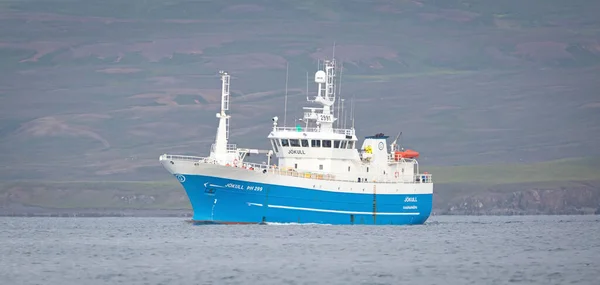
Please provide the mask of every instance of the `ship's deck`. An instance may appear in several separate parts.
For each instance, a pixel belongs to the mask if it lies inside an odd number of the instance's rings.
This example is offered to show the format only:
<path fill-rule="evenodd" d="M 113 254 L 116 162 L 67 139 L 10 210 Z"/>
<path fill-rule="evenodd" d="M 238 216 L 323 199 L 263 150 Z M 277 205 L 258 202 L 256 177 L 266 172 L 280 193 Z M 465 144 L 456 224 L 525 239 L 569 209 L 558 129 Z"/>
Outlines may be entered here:
<path fill-rule="evenodd" d="M 240 162 L 236 164 L 230 163 L 223 165 L 225 167 L 232 167 L 244 169 L 261 173 L 269 173 L 278 175 L 311 179 L 355 182 L 355 180 L 346 179 L 341 175 L 336 175 L 335 173 L 319 172 L 314 171 L 308 172 L 298 171 L 294 169 L 283 169 L 279 168 L 275 165 L 271 165 L 258 163 L 244 162 Z M 186 156 L 182 155 L 172 155 L 164 154 L 160 156 L 160 160 L 164 160 L 195 163 L 195 165 L 204 164 L 213 164 L 220 165 L 219 162 L 209 157 Z M 413 175 L 412 181 L 400 181 L 396 179 L 391 179 L 386 176 L 382 176 L 378 179 L 374 179 L 369 182 L 400 184 L 425 183 L 433 183 L 431 174 L 427 173 Z"/>

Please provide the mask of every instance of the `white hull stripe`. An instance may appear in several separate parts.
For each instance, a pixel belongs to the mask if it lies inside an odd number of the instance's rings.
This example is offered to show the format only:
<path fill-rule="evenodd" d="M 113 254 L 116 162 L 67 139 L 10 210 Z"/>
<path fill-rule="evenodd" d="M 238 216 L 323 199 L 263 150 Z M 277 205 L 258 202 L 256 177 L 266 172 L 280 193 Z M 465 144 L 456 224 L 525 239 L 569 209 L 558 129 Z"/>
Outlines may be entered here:
<path fill-rule="evenodd" d="M 269 208 L 276 208 L 283 209 L 298 210 L 307 211 L 320 212 L 335 213 L 346 214 L 369 215 L 373 215 L 373 212 L 368 212 L 348 211 L 336 210 L 320 209 L 312 208 L 296 207 L 276 205 L 268 205 Z M 376 215 L 403 215 L 416 216 L 421 214 L 418 212 L 376 212 Z"/>

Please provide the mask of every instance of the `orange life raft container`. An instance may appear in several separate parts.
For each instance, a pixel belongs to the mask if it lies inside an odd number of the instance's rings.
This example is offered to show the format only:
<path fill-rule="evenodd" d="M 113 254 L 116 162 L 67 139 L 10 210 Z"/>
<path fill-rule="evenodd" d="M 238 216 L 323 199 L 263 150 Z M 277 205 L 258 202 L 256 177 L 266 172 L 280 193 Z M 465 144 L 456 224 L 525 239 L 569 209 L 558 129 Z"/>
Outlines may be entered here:
<path fill-rule="evenodd" d="M 419 152 L 412 150 L 408 149 L 404 151 L 396 151 L 394 154 L 394 156 L 395 160 L 399 160 L 402 158 L 416 158 L 419 156 Z"/>

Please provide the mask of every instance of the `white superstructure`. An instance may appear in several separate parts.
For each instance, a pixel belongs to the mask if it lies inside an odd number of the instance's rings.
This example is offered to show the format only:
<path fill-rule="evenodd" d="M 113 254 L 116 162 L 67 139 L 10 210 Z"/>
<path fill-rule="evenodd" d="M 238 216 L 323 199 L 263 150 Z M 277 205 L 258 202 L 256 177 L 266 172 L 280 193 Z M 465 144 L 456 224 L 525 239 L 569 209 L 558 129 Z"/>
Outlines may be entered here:
<path fill-rule="evenodd" d="M 361 182 L 391 182 L 410 183 L 416 181 L 415 174 L 419 173 L 417 159 L 418 153 L 410 151 L 404 152 L 397 149 L 396 140 L 388 147 L 386 137 L 382 134 L 366 137 L 359 149 L 356 148 L 358 141 L 354 128 L 333 128 L 337 120 L 332 109 L 336 100 L 335 89 L 336 64 L 334 60 L 325 60 L 323 66 L 323 70 L 316 71 L 315 82 L 318 86 L 317 96 L 307 101 L 321 105 L 320 107 L 304 107 L 303 126 L 299 125 L 294 127 L 278 127 L 278 117 L 273 117 L 273 128 L 268 137 L 271 141 L 273 150 L 279 161 L 279 168 L 291 171 L 330 174 L 341 180 Z M 425 180 L 431 180 L 431 175 L 426 175 Z"/>

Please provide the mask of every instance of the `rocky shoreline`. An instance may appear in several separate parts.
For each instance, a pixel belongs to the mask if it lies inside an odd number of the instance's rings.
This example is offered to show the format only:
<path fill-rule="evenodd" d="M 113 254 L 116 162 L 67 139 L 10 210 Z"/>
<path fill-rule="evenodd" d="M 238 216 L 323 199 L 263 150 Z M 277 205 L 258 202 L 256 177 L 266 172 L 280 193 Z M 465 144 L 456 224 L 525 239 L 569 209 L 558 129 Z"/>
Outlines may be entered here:
<path fill-rule="evenodd" d="M 542 184 L 522 184 L 493 186 L 483 189 L 476 185 L 444 185 L 434 198 L 434 212 L 439 215 L 581 215 L 600 214 L 600 182 L 571 182 L 562 185 Z"/>
<path fill-rule="evenodd" d="M 0 216 L 9 217 L 192 217 L 192 211 L 187 209 L 176 210 L 148 209 L 123 209 L 113 208 L 91 209 L 61 209 L 29 206 L 17 204 L 13 204 L 6 207 L 0 207 Z"/>

